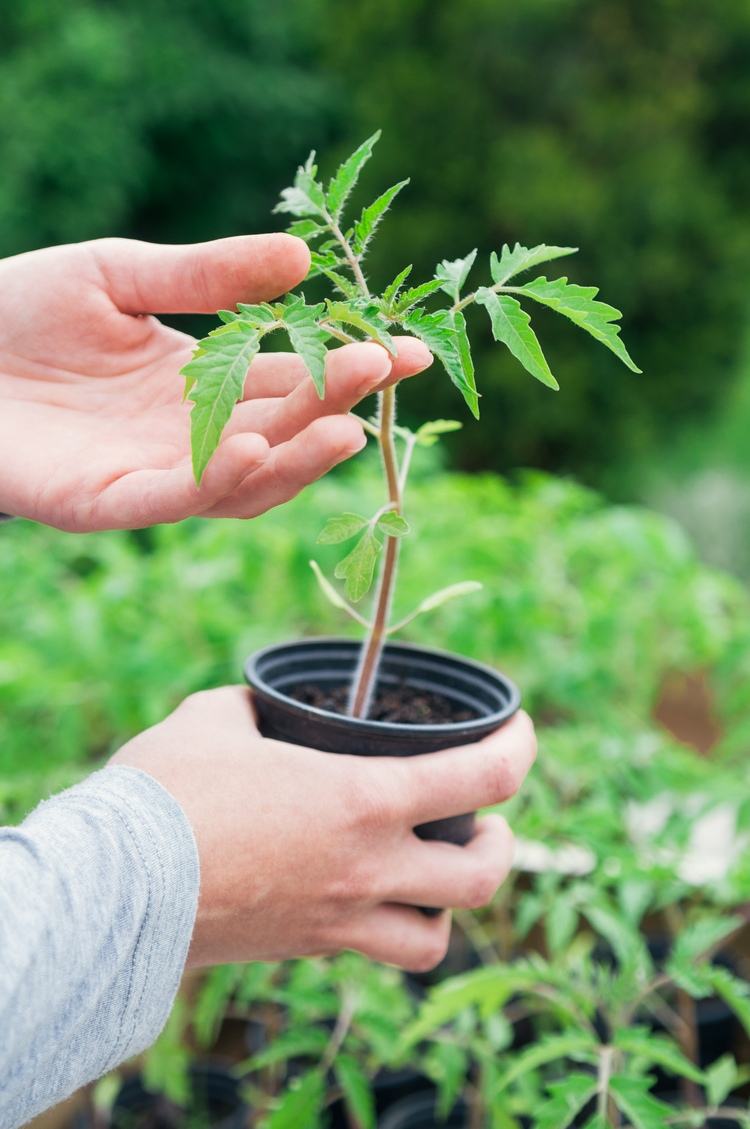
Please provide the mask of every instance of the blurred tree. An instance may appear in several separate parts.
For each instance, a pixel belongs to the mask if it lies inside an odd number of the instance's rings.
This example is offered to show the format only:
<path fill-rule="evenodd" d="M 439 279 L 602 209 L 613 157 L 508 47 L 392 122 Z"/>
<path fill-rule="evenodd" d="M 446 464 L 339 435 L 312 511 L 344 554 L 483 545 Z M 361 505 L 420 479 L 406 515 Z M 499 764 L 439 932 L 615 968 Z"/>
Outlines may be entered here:
<path fill-rule="evenodd" d="M 412 173 L 412 182 L 378 244 L 370 270 L 384 278 L 389 262 L 413 257 L 419 272 L 427 272 L 440 256 L 464 254 L 477 244 L 483 254 L 509 240 L 580 245 L 581 254 L 569 262 L 570 276 L 577 282 L 600 281 L 604 298 L 625 311 L 625 338 L 645 375 L 633 377 L 549 317 L 544 340 L 563 389 L 557 397 L 539 387 L 500 353 L 478 350 L 478 378 L 483 391 L 484 427 L 468 428 L 453 446 L 465 466 L 542 465 L 605 478 L 614 461 L 635 461 L 671 439 L 678 423 L 710 410 L 736 371 L 747 307 L 746 284 L 750 262 L 750 147 L 750 6 L 743 0 L 547 0 L 471 0 L 441 5 L 424 0 L 368 0 L 356 5 L 330 0 L 326 56 L 350 92 L 352 125 L 347 144 L 381 124 L 385 130 L 378 163 L 394 179 Z M 431 412 L 461 413 L 443 381 L 430 390 Z M 421 392 L 414 384 L 403 399 L 417 414 Z"/>
<path fill-rule="evenodd" d="M 301 153 L 314 142 L 326 143 L 334 116 L 333 82 L 314 67 L 318 3 L 302 0 L 289 7 L 252 0 L 179 0 L 130 0 L 122 5 L 100 0 L 31 0 L 21 5 L 4 4 L 0 69 L 0 255 L 51 243 L 112 234 L 134 235 L 166 241 L 193 240 L 276 226 L 269 216 L 271 200 Z"/>
<path fill-rule="evenodd" d="M 554 0 L 476 0 L 439 4 L 423 0 L 301 0 L 274 6 L 257 0 L 30 0 L 4 5 L 0 51 L 0 255 L 54 242 L 114 233 L 167 240 L 199 239 L 273 226 L 269 208 L 297 161 L 316 146 L 326 167 L 375 127 L 385 129 L 378 156 L 365 173 L 363 193 L 412 174 L 369 265 L 380 281 L 408 255 L 420 274 L 431 271 L 437 259 L 479 246 L 484 254 L 506 241 L 574 243 L 583 249 L 568 269 L 575 281 L 601 280 L 604 297 L 625 311 L 627 341 L 645 375 L 630 375 L 572 329 L 536 311 L 562 391 L 557 396 L 532 381 L 478 338 L 478 377 L 484 392 L 484 425 L 459 434 L 449 445 L 465 467 L 532 464 L 574 472 L 602 482 L 671 443 L 681 422 L 700 421 L 722 397 L 737 369 L 750 251 L 750 226 L 744 213 L 750 189 L 750 6 L 742 0 Z M 426 388 L 432 414 L 461 415 L 462 408 L 446 382 L 426 376 L 405 390 L 404 411 L 418 417 Z"/>

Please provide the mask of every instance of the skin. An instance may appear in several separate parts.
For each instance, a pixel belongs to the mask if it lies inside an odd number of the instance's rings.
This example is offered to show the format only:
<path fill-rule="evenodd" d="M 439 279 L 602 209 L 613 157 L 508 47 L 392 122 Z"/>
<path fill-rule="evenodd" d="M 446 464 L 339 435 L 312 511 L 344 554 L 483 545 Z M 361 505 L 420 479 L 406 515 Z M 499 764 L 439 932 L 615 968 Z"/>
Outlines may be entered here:
<path fill-rule="evenodd" d="M 516 793 L 535 757 L 534 731 L 527 714 L 519 713 L 498 732 L 472 746 L 410 758 L 372 758 L 329 754 L 264 738 L 257 732 L 249 690 L 229 686 L 193 695 L 163 722 L 132 740 L 111 762 L 141 768 L 160 782 L 180 803 L 193 826 L 201 860 L 201 894 L 188 965 L 195 967 L 228 961 L 271 960 L 350 949 L 418 972 L 433 967 L 445 956 L 450 930 L 450 914 L 426 917 L 413 906 L 476 908 L 490 900 L 512 866 L 512 836 L 504 819 L 495 813 L 479 819 L 477 836 L 465 847 L 419 840 L 411 828 L 420 823 L 503 802 Z"/>
<path fill-rule="evenodd" d="M 36 251 L 0 261 L 0 449 L 4 453 L 0 510 L 70 531 L 136 528 L 192 516 L 249 518 L 284 502 L 366 443 L 360 424 L 348 414 L 365 395 L 428 367 L 433 357 L 421 343 L 409 338 L 397 338 L 398 357 L 393 361 L 378 344 L 364 343 L 332 349 L 328 358 L 326 399 L 320 402 L 300 360 L 291 353 L 259 356 L 248 371 L 244 395 L 198 490 L 193 482 L 189 449 L 189 405 L 181 402 L 184 383 L 178 372 L 191 356 L 195 339 L 159 323 L 153 313 L 211 313 L 242 301 L 270 300 L 298 284 L 307 274 L 310 253 L 302 240 L 283 234 L 236 237 L 192 246 L 162 246 L 120 239 L 108 239 Z"/>
<path fill-rule="evenodd" d="M 179 370 L 192 354 L 193 339 L 158 322 L 153 313 L 204 312 L 273 298 L 297 285 L 308 271 L 309 254 L 305 243 L 286 235 L 245 236 L 182 248 L 111 239 L 38 251 L 0 261 L 0 447 L 3 457 L 0 510 L 70 531 L 135 528 L 194 516 L 250 518 L 284 502 L 365 444 L 365 436 L 350 412 L 363 397 L 429 366 L 433 357 L 420 342 L 398 337 L 395 361 L 376 343 L 345 345 L 328 353 L 326 398 L 320 401 L 300 360 L 289 353 L 260 356 L 249 369 L 244 393 L 199 489 L 194 485 L 189 452 L 189 405 L 183 404 Z M 466 848 L 420 841 L 411 829 L 419 823 L 502 802 L 516 792 L 535 756 L 533 726 L 522 713 L 495 735 L 471 747 L 406 759 L 335 756 L 268 740 L 258 733 L 248 690 L 226 687 L 190 697 L 165 721 L 132 740 L 113 759 L 152 774 L 182 806 L 194 830 L 201 864 L 201 895 L 189 963 L 197 966 L 232 960 L 277 959 L 349 948 L 417 971 L 434 966 L 445 954 L 450 928 L 449 913 L 427 918 L 413 907 L 475 907 L 489 900 L 512 864 L 512 839 L 505 821 L 495 814 L 480 821 L 477 836 Z"/>

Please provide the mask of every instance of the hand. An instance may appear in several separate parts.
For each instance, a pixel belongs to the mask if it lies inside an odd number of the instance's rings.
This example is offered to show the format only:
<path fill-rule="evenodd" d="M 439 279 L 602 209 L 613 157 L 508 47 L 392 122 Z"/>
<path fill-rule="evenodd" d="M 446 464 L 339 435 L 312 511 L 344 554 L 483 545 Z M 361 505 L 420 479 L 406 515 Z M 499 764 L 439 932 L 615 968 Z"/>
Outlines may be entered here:
<path fill-rule="evenodd" d="M 158 322 L 150 313 L 205 312 L 273 298 L 298 284 L 308 272 L 309 252 L 302 240 L 278 234 L 236 237 L 192 246 L 162 246 L 113 238 L 37 251 L 0 261 L 0 510 L 72 531 L 137 527 L 180 520 L 196 513 L 208 517 L 252 517 L 293 497 L 306 485 L 363 447 L 365 439 L 360 424 L 347 414 L 364 395 L 431 364 L 430 351 L 412 338 L 396 338 L 399 355 L 393 363 L 384 349 L 372 343 L 346 345 L 328 354 L 326 400 L 319 401 L 300 359 L 287 353 L 259 356 L 250 368 L 244 395 L 198 490 L 193 481 L 189 449 L 189 404 L 181 403 L 184 382 L 178 372 L 191 355 L 195 340 Z"/>
<path fill-rule="evenodd" d="M 505 801 L 517 791 L 535 757 L 534 728 L 522 712 L 489 738 L 464 748 L 405 758 L 372 758 L 329 754 L 261 737 L 255 725 L 250 692 L 238 686 L 194 694 L 163 722 L 134 739 L 113 758 L 113 762 L 135 766 L 154 776 L 180 803 L 193 827 L 200 855 L 201 895 L 188 964 L 198 966 L 230 961 L 271 960 L 355 949 L 373 958 L 417 971 L 433 967 L 445 955 L 450 931 L 450 914 L 427 917 L 413 906 L 474 908 L 490 900 L 512 862 L 512 836 L 503 818 L 493 814 L 480 819 L 476 836 L 466 847 L 420 840 L 411 830 L 417 824 Z"/>

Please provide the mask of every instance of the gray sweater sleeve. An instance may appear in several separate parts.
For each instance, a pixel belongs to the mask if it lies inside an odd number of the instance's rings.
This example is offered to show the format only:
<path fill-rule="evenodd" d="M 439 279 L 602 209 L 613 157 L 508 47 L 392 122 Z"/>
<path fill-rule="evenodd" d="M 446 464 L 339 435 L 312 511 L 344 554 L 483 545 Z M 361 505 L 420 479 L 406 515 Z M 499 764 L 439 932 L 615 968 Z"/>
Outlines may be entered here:
<path fill-rule="evenodd" d="M 41 805 L 17 828 L 0 828 L 0 1127 L 13 1129 L 144 1048 L 157 1037 L 168 1016 L 184 966 L 196 912 L 199 882 L 198 853 L 190 825 L 176 801 L 151 777 L 137 769 L 112 765 Z"/>

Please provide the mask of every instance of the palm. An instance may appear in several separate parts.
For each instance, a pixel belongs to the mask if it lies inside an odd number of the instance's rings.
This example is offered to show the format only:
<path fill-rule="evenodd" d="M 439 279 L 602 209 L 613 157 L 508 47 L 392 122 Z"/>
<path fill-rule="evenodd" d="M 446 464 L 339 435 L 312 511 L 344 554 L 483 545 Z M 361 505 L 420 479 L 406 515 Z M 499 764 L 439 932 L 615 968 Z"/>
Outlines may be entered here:
<path fill-rule="evenodd" d="M 170 255 L 191 249 L 157 248 L 115 240 L 53 249 L 0 262 L 0 396 L 3 405 L 0 431 L 9 481 L 0 495 L 9 510 L 68 529 L 120 528 L 177 520 L 196 512 L 209 516 L 252 516 L 286 499 L 362 445 L 360 426 L 346 414 L 360 397 L 378 384 L 425 366 L 417 342 L 406 343 L 391 373 L 383 352 L 373 346 L 346 346 L 329 357 L 329 392 L 324 403 L 317 400 L 298 358 L 275 353 L 259 358 L 252 367 L 244 401 L 239 405 L 199 491 L 192 480 L 189 444 L 189 404 L 182 403 L 183 382 L 178 372 L 192 352 L 193 339 L 140 312 L 149 310 L 212 309 L 246 299 L 268 298 L 300 281 L 300 254 L 293 240 L 296 260 L 286 267 L 275 262 L 271 277 L 258 278 L 237 288 L 237 247 L 228 266 L 225 252 L 243 239 L 203 245 L 225 253 L 214 278 L 170 262 Z M 193 289 L 186 294 L 185 273 Z"/>

